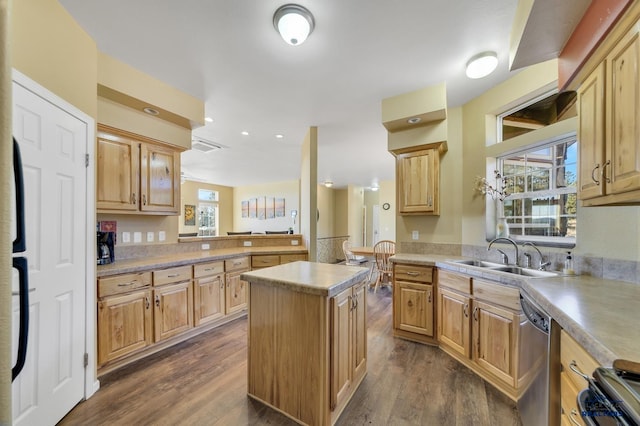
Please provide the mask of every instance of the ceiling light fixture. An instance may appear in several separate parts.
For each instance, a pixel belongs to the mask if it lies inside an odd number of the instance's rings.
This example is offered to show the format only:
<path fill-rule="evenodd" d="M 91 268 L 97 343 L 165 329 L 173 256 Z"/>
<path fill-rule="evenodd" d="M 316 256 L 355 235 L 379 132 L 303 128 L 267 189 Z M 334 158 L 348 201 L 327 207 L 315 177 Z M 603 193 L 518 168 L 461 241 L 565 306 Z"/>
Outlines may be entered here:
<path fill-rule="evenodd" d="M 488 52 L 483 52 L 474 56 L 467 62 L 466 69 L 466 74 L 468 78 L 475 79 L 482 78 L 492 73 L 496 69 L 498 62 L 497 54 L 495 52 L 487 51 Z"/>
<path fill-rule="evenodd" d="M 204 120 L 209 123 L 212 123 L 213 121 L 214 120 L 210 117 L 205 117 Z"/>
<path fill-rule="evenodd" d="M 296 4 L 286 4 L 277 9 L 273 17 L 273 25 L 287 44 L 294 45 L 299 45 L 304 42 L 314 29 L 315 23 L 313 16 L 308 9 Z"/>
<path fill-rule="evenodd" d="M 280 139 L 282 139 L 284 136 L 281 134 L 277 134 L 276 133 L 275 138 Z"/>
<path fill-rule="evenodd" d="M 412 117 L 407 120 L 407 123 L 412 124 L 416 124 L 420 122 L 421 120 L 421 118 L 419 117 Z"/>
<path fill-rule="evenodd" d="M 375 185 L 371 187 L 371 191 L 375 192 L 379 190 L 379 186 Z"/>
<path fill-rule="evenodd" d="M 143 112 L 147 113 L 147 114 L 155 116 L 159 115 L 159 111 L 150 107 L 145 107 L 143 110 Z"/>
<path fill-rule="evenodd" d="M 241 134 L 244 136 L 248 136 L 249 134 L 250 133 L 246 131 L 242 131 Z"/>
<path fill-rule="evenodd" d="M 333 182 L 328 180 L 324 182 L 324 184 L 327 188 L 331 188 L 333 186 Z"/>

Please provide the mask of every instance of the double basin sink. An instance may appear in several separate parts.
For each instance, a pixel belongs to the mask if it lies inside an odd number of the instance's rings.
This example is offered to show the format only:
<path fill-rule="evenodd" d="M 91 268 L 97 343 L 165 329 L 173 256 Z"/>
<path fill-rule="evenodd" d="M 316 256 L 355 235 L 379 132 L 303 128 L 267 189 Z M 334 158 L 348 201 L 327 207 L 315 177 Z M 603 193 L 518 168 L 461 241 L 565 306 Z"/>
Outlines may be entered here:
<path fill-rule="evenodd" d="M 539 270 L 521 267 L 514 265 L 507 265 L 485 261 L 472 259 L 468 260 L 453 260 L 451 262 L 456 264 L 477 267 L 493 271 L 503 272 L 530 278 L 547 278 L 559 276 L 558 272 Z"/>

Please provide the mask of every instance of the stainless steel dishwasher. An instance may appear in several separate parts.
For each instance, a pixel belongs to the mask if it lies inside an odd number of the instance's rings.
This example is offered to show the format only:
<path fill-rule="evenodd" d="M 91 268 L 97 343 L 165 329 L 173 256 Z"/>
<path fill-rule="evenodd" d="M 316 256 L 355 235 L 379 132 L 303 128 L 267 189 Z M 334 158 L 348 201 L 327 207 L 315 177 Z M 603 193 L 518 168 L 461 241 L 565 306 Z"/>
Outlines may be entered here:
<path fill-rule="evenodd" d="M 559 344 L 560 326 L 521 289 L 520 294 L 521 307 L 527 319 L 520 326 L 521 339 L 519 349 L 519 376 L 527 378 L 523 384 L 526 388 L 519 399 L 517 404 L 523 426 L 560 425 L 560 385 L 559 381 L 560 373 Z"/>

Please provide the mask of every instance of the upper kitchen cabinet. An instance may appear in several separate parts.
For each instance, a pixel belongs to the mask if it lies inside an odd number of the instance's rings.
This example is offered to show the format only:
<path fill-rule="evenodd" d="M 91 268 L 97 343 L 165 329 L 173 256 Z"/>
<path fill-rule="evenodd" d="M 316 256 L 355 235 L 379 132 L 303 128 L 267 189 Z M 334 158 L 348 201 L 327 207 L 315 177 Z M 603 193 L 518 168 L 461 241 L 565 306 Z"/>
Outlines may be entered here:
<path fill-rule="evenodd" d="M 167 145 L 162 145 L 151 139 L 105 126 L 98 125 L 97 192 L 97 213 L 133 213 L 174 215 L 179 214 L 180 186 L 180 154 L 178 149 Z"/>
<path fill-rule="evenodd" d="M 640 24 L 636 23 L 610 50 L 601 64 L 584 80 L 579 89 L 580 192 L 579 196 L 584 206 L 636 204 L 640 204 L 640 85 L 638 68 L 640 64 Z"/>
<path fill-rule="evenodd" d="M 438 143 L 392 151 L 396 158 L 396 187 L 398 211 L 400 215 L 439 215 L 440 160 L 440 153 L 446 150 L 446 144 Z"/>

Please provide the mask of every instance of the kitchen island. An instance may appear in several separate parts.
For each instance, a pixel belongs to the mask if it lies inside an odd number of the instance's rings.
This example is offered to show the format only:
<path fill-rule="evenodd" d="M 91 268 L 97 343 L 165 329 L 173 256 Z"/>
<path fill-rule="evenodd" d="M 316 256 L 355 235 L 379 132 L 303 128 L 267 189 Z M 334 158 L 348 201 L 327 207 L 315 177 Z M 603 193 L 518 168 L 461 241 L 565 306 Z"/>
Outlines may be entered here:
<path fill-rule="evenodd" d="M 333 425 L 366 375 L 367 350 L 366 321 L 366 284 L 368 268 L 307 262 L 301 261 L 243 273 L 241 279 L 249 282 L 248 357 L 248 395 L 275 409 L 302 424 L 315 425 Z"/>

